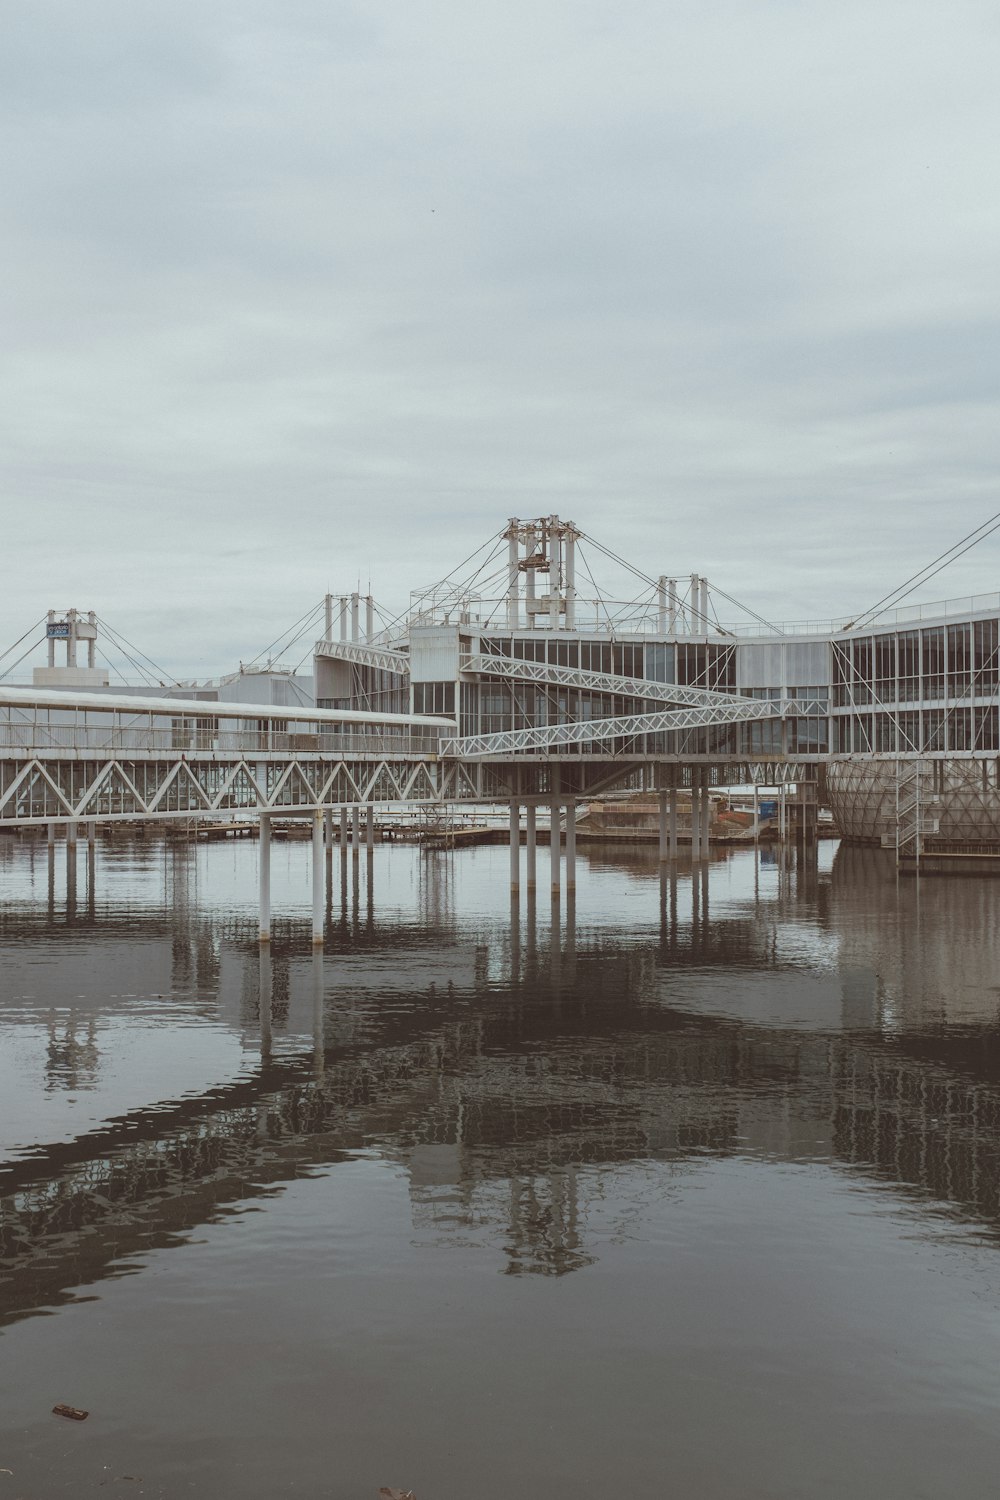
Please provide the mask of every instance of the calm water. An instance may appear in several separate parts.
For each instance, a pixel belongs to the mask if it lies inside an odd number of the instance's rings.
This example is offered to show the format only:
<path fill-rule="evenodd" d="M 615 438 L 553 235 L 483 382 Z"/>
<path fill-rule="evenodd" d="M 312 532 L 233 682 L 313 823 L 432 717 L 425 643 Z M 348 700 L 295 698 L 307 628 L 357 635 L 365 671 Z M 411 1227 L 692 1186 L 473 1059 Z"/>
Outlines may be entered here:
<path fill-rule="evenodd" d="M 823 845 L 810 862 L 738 851 L 663 885 L 646 849 L 581 854 L 577 903 L 554 922 L 547 895 L 511 922 L 504 848 L 437 854 L 386 846 L 355 867 L 335 855 L 325 955 L 311 955 L 309 849 L 300 843 L 275 847 L 273 951 L 261 958 L 255 937 L 256 846 L 116 840 L 68 871 L 65 846 L 0 839 L 0 1498 L 134 1494 L 270 1500 L 279 1495 L 371 1500 L 380 1484 L 413 1487 L 420 1500 L 612 1497 L 993 1497 L 1000 1472 L 1000 881 L 902 880 L 882 854 Z M 82 1425 L 49 1414 L 57 1400 L 90 1409 Z"/>

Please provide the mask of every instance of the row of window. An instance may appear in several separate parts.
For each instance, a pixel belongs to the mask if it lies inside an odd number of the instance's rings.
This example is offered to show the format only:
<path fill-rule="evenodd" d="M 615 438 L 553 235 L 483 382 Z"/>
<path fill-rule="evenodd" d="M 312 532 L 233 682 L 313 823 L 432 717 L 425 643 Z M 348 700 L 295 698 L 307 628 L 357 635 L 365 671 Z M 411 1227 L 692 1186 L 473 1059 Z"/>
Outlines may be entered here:
<path fill-rule="evenodd" d="M 833 644 L 834 703 L 838 706 L 860 705 L 875 702 L 910 702 L 946 698 L 959 699 L 989 695 L 997 690 L 1000 659 L 1000 622 L 995 619 L 962 624 L 912 630 Z"/>
<path fill-rule="evenodd" d="M 452 717 L 455 711 L 455 682 L 425 682 L 413 684 L 413 711 L 417 714 L 431 714 Z"/>
<path fill-rule="evenodd" d="M 906 711 L 895 714 L 880 713 L 844 716 L 833 721 L 833 750 L 840 753 L 862 753 L 990 751 L 1000 749 L 1000 725 L 997 705 L 990 706 Z"/>
<path fill-rule="evenodd" d="M 722 690 L 735 687 L 735 646 L 691 642 L 674 644 L 605 642 L 555 638 L 533 639 L 502 637 L 481 639 L 482 653 L 582 670 L 684 685 L 699 685 Z"/>

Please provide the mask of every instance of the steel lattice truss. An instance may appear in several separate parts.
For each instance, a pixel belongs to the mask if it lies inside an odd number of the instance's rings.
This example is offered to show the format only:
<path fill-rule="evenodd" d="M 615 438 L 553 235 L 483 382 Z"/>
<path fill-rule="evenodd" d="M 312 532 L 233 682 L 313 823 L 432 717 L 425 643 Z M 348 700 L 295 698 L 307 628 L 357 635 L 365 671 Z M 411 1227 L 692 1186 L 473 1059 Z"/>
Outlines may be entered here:
<path fill-rule="evenodd" d="M 485 675 L 557 686 L 563 686 L 691 707 L 731 706 L 734 694 L 692 686 L 669 684 L 649 679 L 619 676 L 489 654 L 471 656 L 463 664 L 463 670 Z"/>
<path fill-rule="evenodd" d="M 366 666 L 402 676 L 408 675 L 410 668 L 409 657 L 402 653 L 357 642 L 342 640 L 319 640 L 315 646 L 315 654 L 346 661 L 357 665 Z"/>
<path fill-rule="evenodd" d="M 441 755 L 465 758 L 509 754 L 521 751 L 546 750 L 557 747 L 587 744 L 738 723 L 774 719 L 807 712 L 813 705 L 808 700 L 784 700 L 772 701 L 717 695 L 725 701 L 708 707 L 686 708 L 498 732 L 442 741 Z"/>
<path fill-rule="evenodd" d="M 287 759 L 270 761 L 239 759 L 105 760 L 33 759 L 0 762 L 0 826 L 95 818 L 114 820 L 203 816 L 208 817 L 263 812 L 299 814 L 356 803 L 387 802 L 436 802 L 474 796 L 474 780 L 460 767 L 438 768 L 428 761 Z"/>

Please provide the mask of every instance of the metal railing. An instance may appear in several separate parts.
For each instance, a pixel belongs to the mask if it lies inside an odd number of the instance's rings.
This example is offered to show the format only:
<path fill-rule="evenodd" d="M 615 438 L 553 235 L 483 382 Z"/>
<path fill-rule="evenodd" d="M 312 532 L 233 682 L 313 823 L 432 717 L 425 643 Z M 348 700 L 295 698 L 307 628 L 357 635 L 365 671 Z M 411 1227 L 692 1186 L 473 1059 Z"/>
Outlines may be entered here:
<path fill-rule="evenodd" d="M 436 729 L 402 733 L 350 733 L 190 729 L 133 727 L 119 729 L 97 725 L 57 725 L 0 721 L 0 750 L 41 754 L 62 751 L 113 755 L 134 754 L 173 756 L 195 753 L 201 754 L 270 756 L 274 754 L 365 757 L 436 756 L 442 731 Z"/>

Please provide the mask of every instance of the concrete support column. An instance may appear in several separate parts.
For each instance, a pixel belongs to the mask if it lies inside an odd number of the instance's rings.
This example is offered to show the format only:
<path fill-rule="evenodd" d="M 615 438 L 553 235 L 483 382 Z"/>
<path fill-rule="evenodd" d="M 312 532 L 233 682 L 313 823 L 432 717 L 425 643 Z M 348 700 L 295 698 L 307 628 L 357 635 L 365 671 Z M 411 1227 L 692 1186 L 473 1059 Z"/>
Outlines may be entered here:
<path fill-rule="evenodd" d="M 328 852 L 332 850 L 334 831 L 333 814 L 332 810 L 326 809 L 323 814 L 324 830 L 324 840 Z"/>
<path fill-rule="evenodd" d="M 325 1070 L 325 1027 L 324 1004 L 324 958 L 322 946 L 317 944 L 313 949 L 312 968 L 313 1015 L 313 1044 L 314 1072 L 317 1077 L 322 1077 Z"/>
<path fill-rule="evenodd" d="M 56 822 L 50 821 L 47 825 L 47 841 L 50 848 L 54 846 L 56 835 Z"/>
<path fill-rule="evenodd" d="M 658 793 L 659 807 L 659 860 L 661 865 L 666 863 L 669 857 L 668 828 L 668 792 L 662 788 Z"/>
<path fill-rule="evenodd" d="M 340 840 L 342 853 L 346 853 L 348 841 L 348 810 L 346 806 L 342 806 L 340 810 Z"/>
<path fill-rule="evenodd" d="M 513 898 L 519 896 L 520 888 L 520 808 L 515 799 L 511 799 L 510 806 L 510 892 Z"/>
<path fill-rule="evenodd" d="M 259 819 L 259 942 L 269 944 L 271 935 L 271 902 L 270 879 L 271 831 L 271 816 L 262 812 Z"/>
<path fill-rule="evenodd" d="M 367 811 L 366 828 L 366 840 L 369 857 L 372 855 L 374 847 L 375 819 L 375 810 L 373 806 L 369 804 Z"/>
<path fill-rule="evenodd" d="M 76 847 L 78 833 L 77 822 L 74 820 L 69 820 L 66 826 L 66 838 L 67 844 Z"/>
<path fill-rule="evenodd" d="M 678 823 L 677 806 L 678 802 L 676 786 L 670 788 L 668 796 L 669 824 L 668 828 L 669 846 L 669 859 L 674 862 L 677 860 L 678 848 Z"/>
<path fill-rule="evenodd" d="M 529 802 L 526 806 L 526 886 L 529 893 L 533 893 L 536 889 L 536 806 L 534 802 Z"/>
<path fill-rule="evenodd" d="M 352 852 L 356 858 L 360 851 L 360 809 L 359 804 L 353 803 L 351 810 L 351 836 Z"/>
<path fill-rule="evenodd" d="M 690 816 L 691 838 L 691 854 L 692 862 L 696 862 L 699 857 L 700 815 L 700 773 L 698 767 L 693 767 L 691 773 L 691 801 Z"/>
<path fill-rule="evenodd" d="M 558 800 L 552 800 L 550 811 L 550 858 L 551 880 L 551 894 L 553 901 L 558 901 L 560 896 L 561 878 L 561 808 Z"/>
<path fill-rule="evenodd" d="M 576 897 L 576 800 L 570 797 L 566 804 L 566 884 L 567 898 Z"/>
<path fill-rule="evenodd" d="M 92 819 L 87 822 L 87 838 L 88 846 L 92 849 L 96 843 L 96 821 Z"/>
<path fill-rule="evenodd" d="M 77 846 L 74 838 L 73 842 L 67 841 L 66 850 L 67 916 L 74 917 L 76 909 L 77 881 Z"/>
<path fill-rule="evenodd" d="M 519 573 L 518 568 L 519 554 L 517 533 L 511 520 L 511 533 L 508 538 L 508 574 L 507 619 L 508 628 L 515 631 L 519 625 Z"/>
<path fill-rule="evenodd" d="M 312 941 L 314 946 L 323 944 L 324 933 L 324 862 L 323 839 L 323 818 L 321 810 L 314 814 L 312 836 Z"/>
<path fill-rule="evenodd" d="M 565 628 L 571 631 L 575 629 L 575 609 L 576 599 L 575 576 L 575 534 L 570 530 L 565 539 L 565 584 Z"/>
<path fill-rule="evenodd" d="M 333 633 L 333 596 L 326 593 L 324 601 L 324 625 L 325 639 L 331 640 Z"/>
<path fill-rule="evenodd" d="M 702 847 L 703 856 L 706 860 L 710 854 L 711 804 L 708 770 L 704 771 L 703 794 L 703 810 Z"/>
<path fill-rule="evenodd" d="M 269 1060 L 272 1042 L 272 1011 L 273 997 L 272 964 L 269 946 L 265 946 L 260 949 L 259 958 L 259 1013 L 261 1044 L 260 1048 L 262 1060 Z"/>

